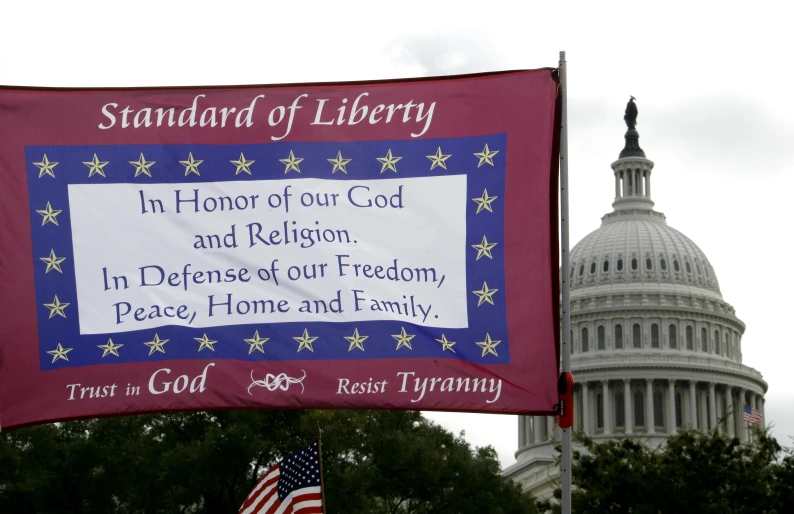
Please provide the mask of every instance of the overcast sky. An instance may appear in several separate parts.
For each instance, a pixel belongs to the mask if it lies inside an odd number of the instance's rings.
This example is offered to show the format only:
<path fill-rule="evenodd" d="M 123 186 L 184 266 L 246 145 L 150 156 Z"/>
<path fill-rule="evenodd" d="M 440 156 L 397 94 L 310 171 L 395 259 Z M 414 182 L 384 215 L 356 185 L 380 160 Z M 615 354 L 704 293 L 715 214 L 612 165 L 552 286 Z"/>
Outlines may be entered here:
<path fill-rule="evenodd" d="M 723 295 L 747 326 L 742 342 L 744 363 L 761 371 L 769 384 L 765 413 L 781 443 L 789 445 L 794 434 L 794 388 L 790 379 L 794 353 L 794 328 L 789 325 L 794 262 L 791 250 L 794 143 L 790 14 L 785 2 L 643 2 L 423 1 L 240 2 L 112 1 L 27 2 L 0 0 L 0 84 L 39 86 L 137 86 L 249 84 L 380 79 L 556 66 L 560 49 L 568 54 L 572 244 L 600 225 L 600 217 L 611 209 L 614 187 L 610 166 L 623 146 L 623 110 L 630 94 L 638 98 L 640 145 L 655 163 L 653 193 L 657 211 L 665 212 L 669 224 L 685 233 L 701 247 L 717 272 Z M 493 444 L 505 465 L 513 462 L 518 439 L 515 416 L 433 414 L 429 415 L 477 445 Z"/>

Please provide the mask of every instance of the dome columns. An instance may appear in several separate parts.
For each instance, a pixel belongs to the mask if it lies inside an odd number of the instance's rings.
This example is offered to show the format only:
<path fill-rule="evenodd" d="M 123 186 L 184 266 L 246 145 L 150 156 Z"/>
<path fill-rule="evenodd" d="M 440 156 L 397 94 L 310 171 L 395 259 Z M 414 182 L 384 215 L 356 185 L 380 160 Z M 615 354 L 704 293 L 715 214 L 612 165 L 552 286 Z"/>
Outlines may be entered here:
<path fill-rule="evenodd" d="M 576 411 L 576 426 L 590 436 L 610 438 L 617 434 L 663 438 L 676 434 L 680 427 L 688 427 L 705 432 L 714 429 L 730 437 L 737 437 L 742 442 L 749 442 L 751 435 L 743 414 L 744 405 L 748 405 L 763 414 L 764 397 L 753 384 L 719 380 L 706 382 L 680 374 L 674 377 L 652 377 L 598 376 L 578 380 L 574 393 L 574 407 Z M 519 416 L 519 453 L 526 448 L 537 448 L 542 454 L 558 437 L 552 416 Z"/>
<path fill-rule="evenodd" d="M 624 414 L 625 434 L 629 436 L 633 434 L 633 425 L 634 419 L 632 405 L 632 394 L 630 384 L 631 383 L 630 379 L 623 379 L 624 407 Z"/>
<path fill-rule="evenodd" d="M 616 211 L 621 210 L 639 209 L 650 210 L 655 205 L 651 199 L 651 173 L 654 165 L 653 161 L 644 158 L 630 157 L 620 159 L 612 164 L 615 181 L 615 198 L 613 205 Z"/>

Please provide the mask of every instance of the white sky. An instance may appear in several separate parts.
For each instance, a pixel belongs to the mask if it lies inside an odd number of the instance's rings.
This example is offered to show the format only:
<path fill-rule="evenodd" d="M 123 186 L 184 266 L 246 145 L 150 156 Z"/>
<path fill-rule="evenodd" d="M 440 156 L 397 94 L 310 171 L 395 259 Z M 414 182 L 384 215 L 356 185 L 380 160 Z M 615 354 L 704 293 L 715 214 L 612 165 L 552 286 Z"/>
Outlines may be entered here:
<path fill-rule="evenodd" d="M 569 69 L 570 160 L 572 244 L 599 226 L 601 216 L 609 211 L 614 189 L 610 166 L 623 145 L 623 111 L 629 95 L 637 97 L 642 148 L 655 163 L 653 198 L 672 226 L 684 232 L 705 251 L 718 275 L 723 295 L 748 327 L 742 342 L 745 363 L 761 371 L 769 384 L 766 413 L 781 444 L 790 444 L 794 429 L 794 389 L 789 378 L 794 352 L 787 300 L 794 287 L 790 234 L 794 152 L 790 11 L 786 2 L 645 2 L 425 1 L 240 2 L 114 1 L 27 2 L 0 0 L 0 84 L 39 86 L 120 86 L 207 85 L 377 79 L 556 66 L 559 50 L 567 50 Z M 467 439 L 475 445 L 493 444 L 505 465 L 512 463 L 517 443 L 516 417 L 460 414 L 429 414 L 455 432 L 465 430 Z"/>

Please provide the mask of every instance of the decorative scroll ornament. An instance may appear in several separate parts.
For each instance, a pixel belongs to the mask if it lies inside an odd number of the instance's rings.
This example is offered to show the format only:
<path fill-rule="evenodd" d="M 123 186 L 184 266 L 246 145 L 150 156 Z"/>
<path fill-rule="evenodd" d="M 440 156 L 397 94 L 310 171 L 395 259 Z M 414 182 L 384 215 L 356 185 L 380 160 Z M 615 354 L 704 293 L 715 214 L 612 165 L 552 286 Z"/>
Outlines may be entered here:
<path fill-rule="evenodd" d="M 251 372 L 251 378 L 252 382 L 248 388 L 248 394 L 251 395 L 251 388 L 255 386 L 267 388 L 270 392 L 280 389 L 283 391 L 287 391 L 292 384 L 300 384 L 302 390 L 301 395 L 304 391 L 303 381 L 306 377 L 306 372 L 302 369 L 303 375 L 301 378 L 293 378 L 283 373 L 276 375 L 268 373 L 263 380 L 256 380 L 253 376 L 253 369 Z"/>

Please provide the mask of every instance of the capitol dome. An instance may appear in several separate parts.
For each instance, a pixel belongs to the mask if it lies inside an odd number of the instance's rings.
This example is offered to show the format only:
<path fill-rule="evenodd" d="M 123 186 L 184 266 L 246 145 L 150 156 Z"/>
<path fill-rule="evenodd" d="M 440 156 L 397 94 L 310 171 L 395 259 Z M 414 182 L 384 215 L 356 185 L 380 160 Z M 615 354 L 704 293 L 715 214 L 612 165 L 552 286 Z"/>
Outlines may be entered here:
<path fill-rule="evenodd" d="M 655 210 L 651 194 L 651 178 L 654 164 L 639 146 L 639 135 L 635 129 L 636 109 L 632 99 L 627 106 L 625 144 L 617 160 L 611 164 L 615 190 L 613 210 L 602 217 L 600 227 L 583 238 L 570 252 L 571 330 L 571 366 L 575 381 L 574 392 L 575 430 L 581 430 L 598 442 L 624 435 L 636 436 L 655 447 L 683 427 L 705 430 L 715 429 L 746 442 L 751 434 L 742 413 L 753 408 L 763 414 L 767 385 L 760 372 L 742 363 L 742 337 L 746 328 L 731 305 L 723 299 L 716 272 L 703 251 L 683 233 L 667 225 L 665 214 Z M 517 462 L 502 472 L 539 498 L 550 497 L 559 474 L 554 448 L 560 435 L 552 417 L 519 415 Z"/>
<path fill-rule="evenodd" d="M 643 216 L 619 211 L 605 217 L 603 226 L 589 234 L 571 250 L 571 265 L 570 280 L 572 290 L 601 286 L 609 287 L 613 290 L 646 290 L 650 287 L 676 294 L 688 294 L 697 289 L 700 294 L 710 294 L 716 299 L 721 299 L 718 280 L 713 268 L 703 252 L 691 239 L 666 224 L 663 215 L 655 213 Z"/>

